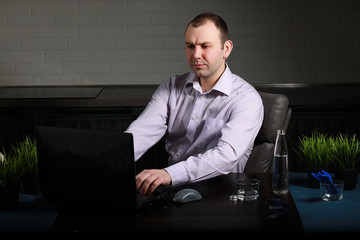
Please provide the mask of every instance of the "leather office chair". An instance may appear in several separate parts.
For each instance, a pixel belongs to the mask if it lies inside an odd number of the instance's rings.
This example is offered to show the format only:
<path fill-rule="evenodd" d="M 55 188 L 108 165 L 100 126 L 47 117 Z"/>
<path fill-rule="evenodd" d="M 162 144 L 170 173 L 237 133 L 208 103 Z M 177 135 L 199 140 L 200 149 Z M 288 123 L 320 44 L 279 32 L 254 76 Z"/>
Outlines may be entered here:
<path fill-rule="evenodd" d="M 275 144 L 277 132 L 278 129 L 287 129 L 291 115 L 292 111 L 288 106 L 289 102 L 288 98 L 282 94 L 276 94 L 261 92 L 259 92 L 263 102 L 264 110 L 264 119 L 260 130 L 255 140 L 254 146 L 244 170 L 245 173 L 268 173 L 272 172 L 272 164 Z"/>

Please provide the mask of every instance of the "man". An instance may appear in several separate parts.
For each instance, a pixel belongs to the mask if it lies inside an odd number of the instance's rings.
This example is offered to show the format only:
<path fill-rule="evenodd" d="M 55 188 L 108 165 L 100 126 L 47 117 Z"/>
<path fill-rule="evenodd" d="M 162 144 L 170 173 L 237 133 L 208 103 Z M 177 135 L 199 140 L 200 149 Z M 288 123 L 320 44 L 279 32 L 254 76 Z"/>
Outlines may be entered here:
<path fill-rule="evenodd" d="M 193 72 L 178 76 L 172 76 L 170 80 L 160 85 L 142 114 L 129 127 L 126 132 L 133 133 L 134 139 L 135 161 L 139 158 L 166 133 L 166 149 L 169 154 L 169 167 L 162 169 L 156 169 L 144 170 L 136 176 L 136 187 L 143 194 L 150 194 L 160 185 L 176 185 L 206 179 L 231 172 L 242 172 L 244 168 L 263 120 L 263 107 L 261 98 L 255 89 L 245 81 L 232 73 L 225 61 L 229 56 L 234 45 L 229 39 L 227 26 L 223 19 L 213 13 L 205 13 L 198 16 L 190 22 L 185 31 L 185 44 L 187 61 Z"/>

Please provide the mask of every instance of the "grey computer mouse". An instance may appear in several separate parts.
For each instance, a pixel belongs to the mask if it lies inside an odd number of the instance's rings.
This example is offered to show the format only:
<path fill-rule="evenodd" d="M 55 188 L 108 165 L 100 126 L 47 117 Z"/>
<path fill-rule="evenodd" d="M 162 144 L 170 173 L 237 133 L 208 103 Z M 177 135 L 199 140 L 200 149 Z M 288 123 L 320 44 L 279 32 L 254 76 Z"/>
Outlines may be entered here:
<path fill-rule="evenodd" d="M 186 203 L 194 201 L 197 201 L 202 199 L 202 195 L 199 192 L 194 189 L 189 188 L 185 188 L 185 189 L 180 190 L 177 192 L 175 194 L 172 200 L 177 203 Z"/>

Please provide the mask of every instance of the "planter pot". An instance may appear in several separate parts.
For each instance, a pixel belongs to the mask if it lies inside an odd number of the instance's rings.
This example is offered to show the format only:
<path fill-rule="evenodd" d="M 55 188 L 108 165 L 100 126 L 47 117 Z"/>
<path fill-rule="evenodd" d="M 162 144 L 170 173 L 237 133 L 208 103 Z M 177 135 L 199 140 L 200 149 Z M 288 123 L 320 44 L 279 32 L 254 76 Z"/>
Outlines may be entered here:
<path fill-rule="evenodd" d="M 19 191 L 19 187 L 11 186 L 12 187 L 0 188 L 0 210 L 12 210 L 17 208 L 18 206 Z"/>
<path fill-rule="evenodd" d="M 23 187 L 23 193 L 27 194 L 31 194 L 36 195 L 40 193 L 40 186 L 39 175 L 37 174 L 25 174 L 22 181 Z"/>
<path fill-rule="evenodd" d="M 349 169 L 345 170 L 336 170 L 334 171 L 335 175 L 335 178 L 340 179 L 344 181 L 344 190 L 350 190 L 355 189 L 356 185 L 358 181 L 358 170 L 356 169 Z"/>

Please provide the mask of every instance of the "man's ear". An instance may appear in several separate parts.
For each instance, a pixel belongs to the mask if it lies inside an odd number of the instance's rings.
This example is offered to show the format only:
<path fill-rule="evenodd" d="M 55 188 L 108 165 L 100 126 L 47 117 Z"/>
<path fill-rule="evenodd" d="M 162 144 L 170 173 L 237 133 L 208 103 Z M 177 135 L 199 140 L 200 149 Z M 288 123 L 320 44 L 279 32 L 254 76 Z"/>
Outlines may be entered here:
<path fill-rule="evenodd" d="M 227 40 L 224 44 L 224 59 L 225 59 L 229 57 L 231 52 L 233 48 L 233 44 L 231 40 Z"/>

